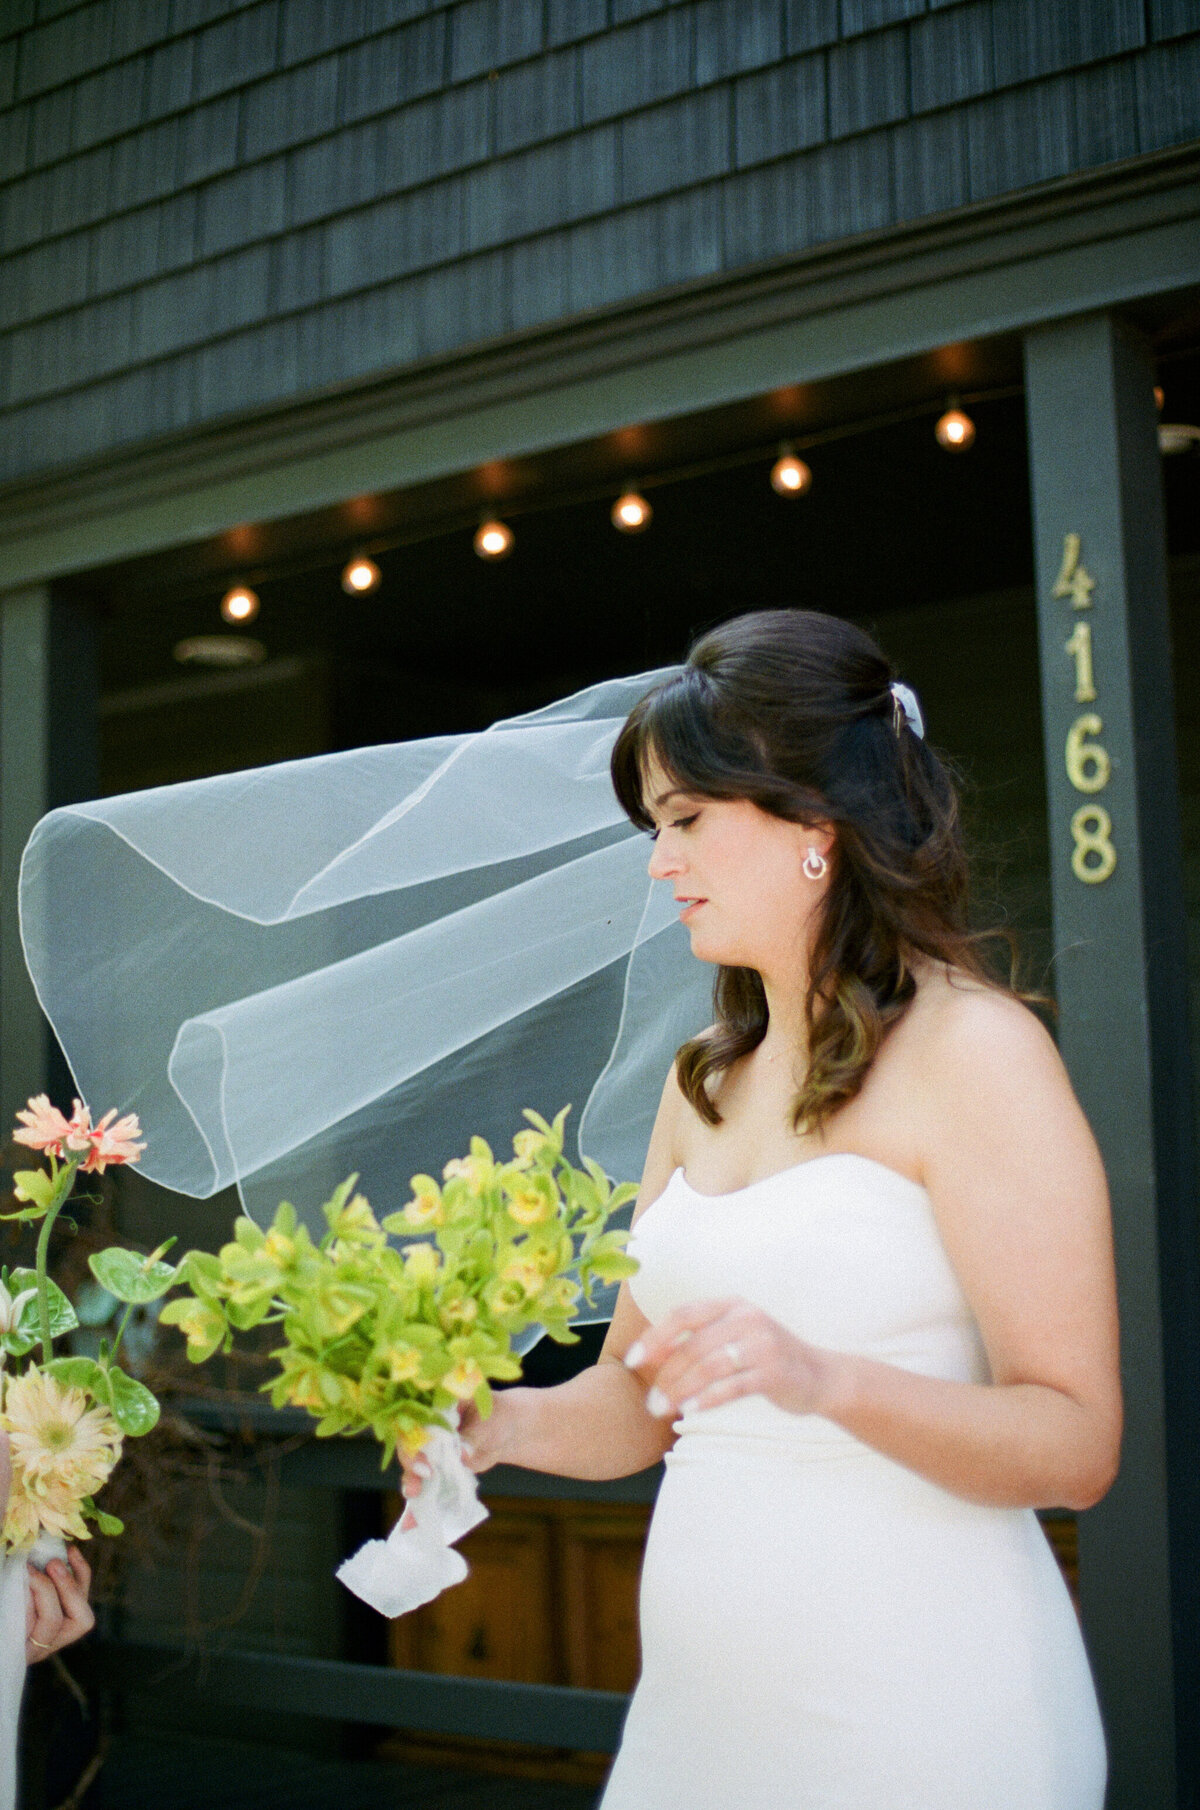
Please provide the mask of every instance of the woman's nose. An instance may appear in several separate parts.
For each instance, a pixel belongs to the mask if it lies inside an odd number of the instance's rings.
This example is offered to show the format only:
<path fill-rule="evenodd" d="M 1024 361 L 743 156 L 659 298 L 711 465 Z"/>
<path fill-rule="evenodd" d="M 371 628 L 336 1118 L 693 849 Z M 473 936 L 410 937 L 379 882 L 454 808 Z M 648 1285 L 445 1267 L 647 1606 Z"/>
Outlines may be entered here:
<path fill-rule="evenodd" d="M 660 838 L 653 845 L 647 869 L 649 876 L 656 880 L 666 879 L 679 872 L 681 864 L 677 853 L 673 854 L 668 845 Z"/>

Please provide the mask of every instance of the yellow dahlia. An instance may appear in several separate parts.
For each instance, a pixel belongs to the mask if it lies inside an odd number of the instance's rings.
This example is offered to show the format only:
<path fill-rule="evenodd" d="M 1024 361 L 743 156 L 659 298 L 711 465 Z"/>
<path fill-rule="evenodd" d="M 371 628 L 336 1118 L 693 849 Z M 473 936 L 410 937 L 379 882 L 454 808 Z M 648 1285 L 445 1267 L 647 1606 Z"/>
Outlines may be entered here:
<path fill-rule="evenodd" d="M 12 1465 L 12 1485 L 2 1539 L 10 1549 L 30 1545 L 42 1528 L 75 1539 L 90 1537 L 79 1504 L 105 1484 L 120 1455 L 123 1435 L 103 1408 L 91 1406 L 83 1390 L 64 1387 L 32 1366 L 7 1384 L 0 1428 L 9 1434 Z"/>

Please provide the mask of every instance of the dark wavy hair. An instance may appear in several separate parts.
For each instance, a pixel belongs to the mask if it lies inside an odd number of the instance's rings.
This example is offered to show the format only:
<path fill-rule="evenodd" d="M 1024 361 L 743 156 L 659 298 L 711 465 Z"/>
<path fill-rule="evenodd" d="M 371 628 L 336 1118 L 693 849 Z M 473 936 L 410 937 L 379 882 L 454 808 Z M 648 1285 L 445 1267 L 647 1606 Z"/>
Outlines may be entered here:
<path fill-rule="evenodd" d="M 1017 946 L 1010 930 L 968 928 L 968 862 L 962 836 L 958 776 L 951 764 L 907 725 L 892 694 L 893 668 L 870 636 L 846 619 L 808 610 L 772 610 L 743 615 L 708 632 L 694 645 L 682 670 L 650 691 L 632 711 L 615 744 L 611 766 L 617 798 L 635 826 L 653 829 L 642 793 L 650 755 L 684 792 L 715 799 L 749 799 L 766 812 L 798 824 L 833 823 L 836 833 L 825 905 L 815 939 L 806 1007 L 810 1047 L 809 1068 L 793 1107 L 796 1130 L 817 1130 L 859 1091 L 886 1031 L 902 1016 L 915 994 L 914 955 L 934 958 L 1025 1001 L 1043 999 L 1017 987 Z M 721 1122 L 706 1083 L 762 1042 L 769 1018 L 763 983 L 755 969 L 720 966 L 714 986 L 715 1025 L 679 1050 L 676 1069 L 682 1091 L 704 1121 Z M 1009 946 L 1009 980 L 1000 980 L 982 950 L 999 938 Z"/>

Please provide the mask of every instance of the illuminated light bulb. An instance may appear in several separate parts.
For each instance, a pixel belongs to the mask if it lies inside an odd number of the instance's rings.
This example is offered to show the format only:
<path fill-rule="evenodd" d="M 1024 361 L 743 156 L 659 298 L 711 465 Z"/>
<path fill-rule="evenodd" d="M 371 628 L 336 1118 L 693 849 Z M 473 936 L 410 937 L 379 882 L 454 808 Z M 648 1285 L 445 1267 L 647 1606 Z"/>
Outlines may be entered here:
<path fill-rule="evenodd" d="M 614 527 L 625 533 L 635 533 L 647 528 L 654 512 L 648 502 L 634 490 L 626 489 L 614 504 L 611 513 L 611 519 Z"/>
<path fill-rule="evenodd" d="M 365 594 L 377 588 L 381 581 L 381 572 L 375 562 L 364 556 L 358 556 L 349 561 L 342 573 L 341 584 L 344 591 L 352 595 Z"/>
<path fill-rule="evenodd" d="M 221 600 L 220 613 L 224 620 L 232 624 L 246 623 L 254 619 L 259 612 L 260 602 L 257 594 L 247 586 L 237 585 L 230 589 Z"/>
<path fill-rule="evenodd" d="M 812 472 L 806 463 L 797 457 L 785 446 L 770 473 L 770 483 L 778 495 L 789 497 L 803 495 L 812 487 Z"/>
<path fill-rule="evenodd" d="M 514 545 L 514 536 L 511 530 L 504 522 L 493 518 L 482 523 L 474 536 L 474 550 L 479 557 L 493 560 L 502 558 L 511 552 Z"/>
<path fill-rule="evenodd" d="M 1161 385 L 1155 385 L 1153 391 L 1154 398 L 1158 412 L 1161 413 L 1165 402 L 1165 393 Z"/>
<path fill-rule="evenodd" d="M 940 417 L 935 426 L 935 435 L 938 442 L 945 450 L 956 452 L 968 450 L 974 442 L 976 430 L 971 418 L 954 405 Z"/>

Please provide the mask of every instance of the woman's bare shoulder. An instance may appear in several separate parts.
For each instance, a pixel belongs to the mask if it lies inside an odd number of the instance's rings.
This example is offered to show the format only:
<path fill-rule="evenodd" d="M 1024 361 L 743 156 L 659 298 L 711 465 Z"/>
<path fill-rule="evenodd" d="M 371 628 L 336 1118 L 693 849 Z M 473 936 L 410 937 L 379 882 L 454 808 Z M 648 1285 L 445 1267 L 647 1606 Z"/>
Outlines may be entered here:
<path fill-rule="evenodd" d="M 977 1097 L 980 1088 L 992 1099 L 1018 1091 L 1068 1085 L 1065 1070 L 1050 1032 L 1032 1009 L 1005 988 L 943 964 L 928 964 L 921 974 L 917 992 L 907 1018 L 911 1019 L 907 1040 L 915 1064 L 937 1095 L 938 1109 Z"/>

